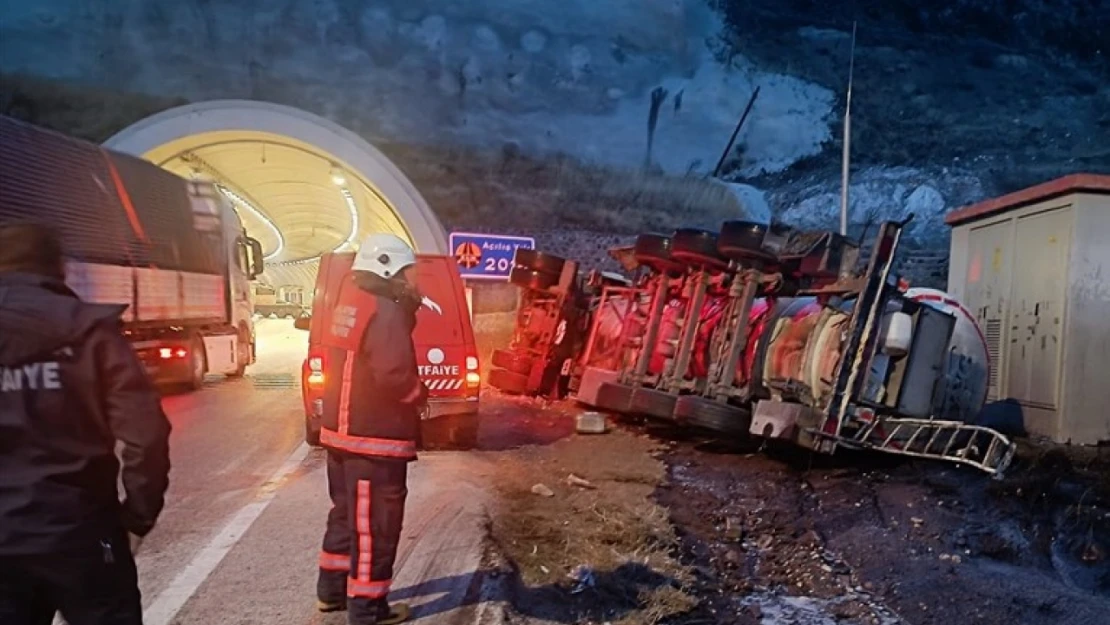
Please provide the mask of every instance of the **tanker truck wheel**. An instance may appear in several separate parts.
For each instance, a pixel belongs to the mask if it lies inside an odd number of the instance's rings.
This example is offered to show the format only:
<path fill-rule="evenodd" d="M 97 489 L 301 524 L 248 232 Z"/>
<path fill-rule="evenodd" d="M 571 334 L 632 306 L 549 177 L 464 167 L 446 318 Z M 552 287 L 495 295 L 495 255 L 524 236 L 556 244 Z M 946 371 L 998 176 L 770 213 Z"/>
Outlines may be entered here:
<path fill-rule="evenodd" d="M 676 402 L 674 413 L 675 419 L 681 424 L 712 432 L 734 436 L 744 436 L 748 434 L 751 421 L 751 416 L 749 411 L 733 406 L 701 397 L 693 396 L 683 396 Z"/>
<path fill-rule="evenodd" d="M 493 350 L 491 357 L 491 363 L 494 367 L 504 369 L 517 374 L 524 375 L 530 374 L 532 367 L 532 359 L 509 350 Z"/>
<path fill-rule="evenodd" d="M 649 233 L 638 235 L 634 247 L 634 256 L 637 262 L 661 273 L 676 274 L 684 273 L 685 267 L 672 257 L 672 238 L 663 235 Z"/>
<path fill-rule="evenodd" d="M 718 239 L 718 250 L 721 255 L 736 260 L 751 260 L 768 258 L 769 254 L 763 250 L 764 239 L 768 231 L 768 226 L 756 222 L 742 221 L 723 222 Z"/>
<path fill-rule="evenodd" d="M 676 230 L 672 238 L 672 256 L 677 260 L 694 266 L 718 269 L 728 268 L 728 261 L 722 257 L 718 251 L 718 239 L 717 234 L 706 230 L 686 228 Z"/>
<path fill-rule="evenodd" d="M 559 276 L 551 273 L 519 266 L 513 268 L 510 274 L 509 281 L 514 285 L 534 290 L 544 291 L 557 285 Z"/>
<path fill-rule="evenodd" d="M 527 393 L 527 377 L 523 375 L 504 369 L 498 368 L 492 368 L 488 375 L 488 384 L 508 394 L 522 395 Z"/>
<path fill-rule="evenodd" d="M 562 272 L 566 261 L 562 258 L 534 250 L 522 248 L 517 248 L 514 258 L 514 263 L 518 266 L 524 267 L 531 270 L 553 274 L 557 276 Z"/>

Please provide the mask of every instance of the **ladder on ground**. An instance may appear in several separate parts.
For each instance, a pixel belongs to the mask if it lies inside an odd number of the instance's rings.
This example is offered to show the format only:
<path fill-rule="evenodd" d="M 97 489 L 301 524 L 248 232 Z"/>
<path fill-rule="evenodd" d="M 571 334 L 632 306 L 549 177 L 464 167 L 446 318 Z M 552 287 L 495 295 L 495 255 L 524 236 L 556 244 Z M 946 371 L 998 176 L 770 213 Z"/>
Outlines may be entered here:
<path fill-rule="evenodd" d="M 1016 444 L 1004 435 L 990 428 L 954 421 L 875 416 L 853 433 L 847 434 L 837 442 L 846 446 L 908 456 L 951 461 L 975 467 L 997 477 L 1001 476 L 1013 459 L 1017 449 Z"/>

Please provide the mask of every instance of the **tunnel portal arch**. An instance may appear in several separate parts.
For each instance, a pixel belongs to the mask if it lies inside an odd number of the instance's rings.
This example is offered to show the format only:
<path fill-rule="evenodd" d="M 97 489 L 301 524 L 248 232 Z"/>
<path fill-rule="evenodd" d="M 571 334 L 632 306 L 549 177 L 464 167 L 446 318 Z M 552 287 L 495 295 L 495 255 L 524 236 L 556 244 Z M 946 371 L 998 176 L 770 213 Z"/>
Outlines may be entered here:
<path fill-rule="evenodd" d="M 143 157 L 164 166 L 172 159 L 189 150 L 243 144 L 272 144 L 284 149 L 316 152 L 318 157 L 336 163 L 365 186 L 365 196 L 371 199 L 355 206 L 350 217 L 351 237 L 360 237 L 374 230 L 373 216 L 399 225 L 401 232 L 420 253 L 445 254 L 449 252 L 446 231 L 414 185 L 383 153 L 358 135 L 327 119 L 296 108 L 265 102 L 241 100 L 218 100 L 186 105 L 161 112 L 135 123 L 109 138 L 104 144 L 107 148 Z M 315 261 L 295 258 L 275 259 L 268 281 L 304 283 L 314 279 Z M 283 216 L 297 231 L 315 231 L 315 226 L 331 227 L 331 223 L 318 223 L 324 216 L 312 212 L 310 203 L 303 200 L 296 203 L 298 214 Z M 330 215 L 329 222 L 337 221 L 336 215 Z M 274 235 L 280 243 L 283 236 L 279 233 Z"/>

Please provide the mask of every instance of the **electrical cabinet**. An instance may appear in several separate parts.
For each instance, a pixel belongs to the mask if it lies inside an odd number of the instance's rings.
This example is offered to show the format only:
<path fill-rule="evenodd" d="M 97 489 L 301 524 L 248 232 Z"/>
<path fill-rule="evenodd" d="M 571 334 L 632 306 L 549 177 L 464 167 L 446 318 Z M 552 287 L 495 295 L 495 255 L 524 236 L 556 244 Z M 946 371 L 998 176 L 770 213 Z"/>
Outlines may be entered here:
<path fill-rule="evenodd" d="M 948 290 L 974 314 L 988 346 L 990 361 L 988 401 L 1010 401 L 1019 403 L 1026 431 L 1061 443 L 1092 444 L 1110 441 L 1110 291 L 1110 176 L 1074 175 L 949 213 L 946 221 L 953 226 Z"/>

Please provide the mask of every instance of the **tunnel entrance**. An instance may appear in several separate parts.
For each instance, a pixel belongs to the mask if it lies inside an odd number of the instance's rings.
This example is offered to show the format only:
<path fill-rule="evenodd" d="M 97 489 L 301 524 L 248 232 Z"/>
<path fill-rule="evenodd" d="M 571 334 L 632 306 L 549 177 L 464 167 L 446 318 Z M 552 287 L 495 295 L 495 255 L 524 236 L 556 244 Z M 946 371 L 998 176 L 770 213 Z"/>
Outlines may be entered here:
<path fill-rule="evenodd" d="M 365 234 L 391 231 L 409 241 L 419 253 L 447 253 L 447 237 L 442 225 L 410 181 L 383 154 L 359 136 L 326 119 L 291 107 L 255 101 L 226 100 L 200 103 L 167 110 L 132 125 L 105 141 L 105 147 L 142 157 L 185 178 L 200 178 L 213 181 L 234 205 L 249 233 L 262 243 L 268 266 L 262 281 L 274 287 L 298 286 L 312 290 L 319 255 L 332 251 L 354 249 Z"/>

